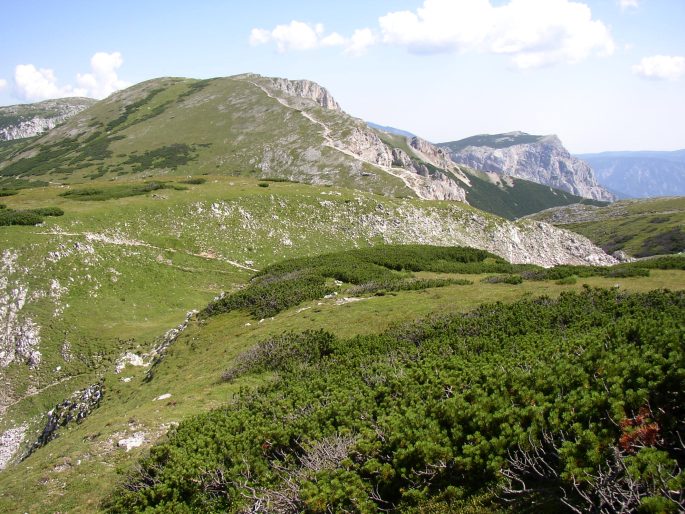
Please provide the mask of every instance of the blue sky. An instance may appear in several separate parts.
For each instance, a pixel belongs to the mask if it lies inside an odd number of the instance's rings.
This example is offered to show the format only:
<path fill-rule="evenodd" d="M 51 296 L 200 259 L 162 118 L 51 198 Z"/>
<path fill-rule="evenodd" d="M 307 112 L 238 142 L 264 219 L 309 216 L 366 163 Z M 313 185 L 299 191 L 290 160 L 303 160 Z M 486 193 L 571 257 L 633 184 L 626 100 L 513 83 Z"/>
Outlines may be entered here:
<path fill-rule="evenodd" d="M 409 130 L 437 143 L 479 134 L 519 130 L 539 134 L 557 133 L 572 152 L 619 150 L 669 150 L 685 148 L 685 0 L 389 0 L 333 2 L 315 1 L 198 1 L 193 3 L 168 0 L 97 2 L 91 1 L 1 0 L 3 27 L 0 37 L 0 105 L 37 101 L 44 98 L 79 94 L 100 97 L 125 86 L 158 76 L 215 77 L 254 71 L 263 75 L 313 79 L 328 88 L 348 113 L 372 121 Z"/>

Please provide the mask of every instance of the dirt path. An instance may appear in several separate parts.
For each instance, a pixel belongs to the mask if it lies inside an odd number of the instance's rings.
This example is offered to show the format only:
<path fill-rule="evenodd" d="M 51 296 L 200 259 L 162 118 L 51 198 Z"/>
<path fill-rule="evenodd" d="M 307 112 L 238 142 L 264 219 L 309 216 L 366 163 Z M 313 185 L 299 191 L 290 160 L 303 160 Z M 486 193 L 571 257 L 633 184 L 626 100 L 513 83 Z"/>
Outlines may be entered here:
<path fill-rule="evenodd" d="M 86 240 L 115 245 L 124 246 L 144 247 L 164 252 L 179 253 L 199 258 L 210 260 L 219 260 L 238 268 L 253 272 L 257 272 L 259 270 L 232 260 L 214 255 L 204 252 L 199 254 L 188 251 L 179 250 L 171 248 L 164 248 L 156 246 L 140 241 L 116 237 L 114 238 L 101 234 L 88 232 L 78 233 L 70 232 L 54 231 L 52 232 L 36 232 L 36 234 L 42 235 L 75 236 L 84 237 Z"/>
<path fill-rule="evenodd" d="M 291 106 L 284 100 L 274 95 L 265 87 L 255 82 L 249 81 L 249 83 L 260 89 L 270 98 L 274 99 L 287 108 L 298 112 L 304 117 L 313 123 L 320 126 L 322 130 L 322 135 L 325 141 L 324 145 L 364 163 L 379 169 L 403 181 L 406 186 L 417 194 L 420 199 L 433 199 L 422 191 L 422 177 L 401 168 L 395 168 L 384 166 L 378 164 L 367 160 L 349 150 L 339 146 L 340 143 L 333 140 L 330 135 L 331 131 L 329 127 L 323 122 L 315 118 L 310 114 L 302 110 L 297 109 Z"/>

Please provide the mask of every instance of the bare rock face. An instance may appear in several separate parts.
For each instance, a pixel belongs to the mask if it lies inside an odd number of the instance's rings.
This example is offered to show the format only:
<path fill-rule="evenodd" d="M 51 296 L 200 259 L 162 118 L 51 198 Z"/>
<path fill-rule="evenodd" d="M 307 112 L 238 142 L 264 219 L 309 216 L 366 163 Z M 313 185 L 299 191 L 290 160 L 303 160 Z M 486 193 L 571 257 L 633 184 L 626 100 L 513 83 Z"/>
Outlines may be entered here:
<path fill-rule="evenodd" d="M 47 420 L 41 434 L 29 450 L 30 453 L 44 446 L 58 435 L 58 431 L 62 428 L 73 422 L 80 423 L 98 407 L 103 397 L 104 389 L 102 381 L 86 388 L 73 393 L 71 397 L 56 405 L 47 415 Z"/>
<path fill-rule="evenodd" d="M 392 151 L 392 165 L 397 167 L 408 168 L 412 166 L 412 162 L 410 157 L 402 150 L 398 148 L 394 148 Z"/>
<path fill-rule="evenodd" d="M 428 161 L 437 166 L 446 169 L 453 167 L 453 162 L 450 157 L 449 151 L 432 144 L 427 141 L 415 136 L 409 142 L 410 146 L 419 152 L 422 156 L 426 157 Z"/>
<path fill-rule="evenodd" d="M 364 128 L 356 127 L 351 131 L 351 134 L 340 142 L 340 148 L 347 150 L 365 161 L 384 167 L 391 166 L 393 162 L 393 152 L 388 146 L 384 144 L 376 134 Z"/>
<path fill-rule="evenodd" d="M 290 95 L 310 99 L 314 101 L 324 108 L 341 112 L 343 111 L 328 90 L 315 82 L 307 80 L 292 80 L 281 78 L 270 78 L 272 86 Z"/>
<path fill-rule="evenodd" d="M 24 440 L 26 432 L 28 427 L 27 424 L 23 424 L 16 427 L 8 429 L 4 433 L 0 434 L 0 470 L 4 470 L 12 460 Z"/>
<path fill-rule="evenodd" d="M 36 136 L 49 130 L 86 109 L 97 101 L 87 98 L 65 98 L 30 104 L 16 105 L 4 107 L 0 107 L 0 141 L 4 141 Z"/>
<path fill-rule="evenodd" d="M 0 370 L 7 367 L 14 361 L 26 363 L 31 369 L 37 367 L 41 363 L 40 342 L 40 327 L 29 317 L 23 314 L 22 310 L 28 299 L 29 291 L 26 285 L 16 281 L 15 276 L 17 269 L 17 253 L 6 249 L 0 257 Z"/>
<path fill-rule="evenodd" d="M 487 136 L 479 136 L 478 145 L 469 145 L 451 152 L 451 157 L 454 162 L 460 163 L 482 171 L 493 172 L 532 181 L 566 191 L 582 197 L 605 201 L 615 201 L 615 196 L 599 185 L 592 169 L 588 164 L 570 155 L 556 135 L 544 136 L 532 136 L 522 133 L 512 133 Z M 454 143 L 445 143 L 446 148 Z M 456 142 L 457 148 L 460 142 Z"/>
<path fill-rule="evenodd" d="M 495 231 L 493 238 L 497 241 L 496 246 L 490 250 L 515 263 L 533 263 L 548 267 L 563 264 L 603 266 L 617 264 L 617 259 L 608 255 L 584 236 L 541 222 L 532 222 L 522 221 L 516 224 L 509 225 L 501 224 Z"/>
<path fill-rule="evenodd" d="M 468 246 L 487 250 L 513 263 L 520 264 L 535 264 L 546 267 L 562 264 L 587 265 L 611 265 L 619 262 L 583 236 L 542 222 L 526 220 L 512 221 L 500 220 L 494 222 L 490 216 L 478 211 L 467 210 L 455 204 L 447 209 L 437 209 L 427 205 L 420 207 L 406 204 L 392 209 L 377 209 L 374 213 L 362 214 L 358 219 L 371 238 L 381 238 L 386 244 L 428 244 L 444 246 Z"/>
<path fill-rule="evenodd" d="M 466 199 L 466 191 L 453 180 L 441 173 L 432 175 L 424 180 L 423 190 L 424 196 L 430 199 L 441 200 L 447 200 L 456 201 L 464 203 L 468 203 Z"/>

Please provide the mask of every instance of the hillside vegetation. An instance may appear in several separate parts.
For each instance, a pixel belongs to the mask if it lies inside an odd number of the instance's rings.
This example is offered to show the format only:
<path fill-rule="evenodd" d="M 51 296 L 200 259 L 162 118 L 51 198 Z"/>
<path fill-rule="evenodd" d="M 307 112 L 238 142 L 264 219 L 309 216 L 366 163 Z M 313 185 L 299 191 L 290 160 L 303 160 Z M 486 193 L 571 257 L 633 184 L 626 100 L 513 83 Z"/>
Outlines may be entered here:
<path fill-rule="evenodd" d="M 608 203 L 581 197 L 565 191 L 534 182 L 517 178 L 503 178 L 493 183 L 492 175 L 481 174 L 474 172 L 470 176 L 472 186 L 467 193 L 467 201 L 473 206 L 496 214 L 509 219 L 515 219 L 550 208 L 559 206 L 580 204 L 584 205 L 603 206 Z"/>
<path fill-rule="evenodd" d="M 685 308 L 683 293 L 656 292 L 639 295 L 588 289 L 580 294 L 562 294 L 558 300 L 543 298 L 506 305 L 486 305 L 465 316 L 451 316 L 414 323 L 382 333 L 345 339 L 325 331 L 289 334 L 259 343 L 226 375 L 228 380 L 253 373 L 275 372 L 278 378 L 257 390 L 242 392 L 230 406 L 185 421 L 135 469 L 107 504 L 108 512 L 167 511 L 376 512 L 380 509 L 403 512 L 413 508 L 462 508 L 475 502 L 487 507 L 508 498 L 524 505 L 533 501 L 545 508 L 653 509 L 674 513 L 683 505 L 682 448 L 684 350 L 682 336 Z"/>
<path fill-rule="evenodd" d="M 151 175 L 180 175 L 208 173 L 222 175 L 285 179 L 313 184 L 334 185 L 398 197 L 467 201 L 478 208 L 512 219 L 550 207 L 583 201 L 580 197 L 522 180 L 499 181 L 429 154 L 438 148 L 425 142 L 431 151 L 424 153 L 409 145 L 406 137 L 373 130 L 362 121 L 343 113 L 325 89 L 311 82 L 268 78 L 247 74 L 232 77 L 204 80 L 161 78 L 145 82 L 114 94 L 40 137 L 0 143 L 0 183 L 16 179 L 71 183 L 85 180 L 96 181 L 118 178 L 145 178 Z"/>
<path fill-rule="evenodd" d="M 140 338 L 114 361 L 102 359 L 96 369 L 104 396 L 97 407 L 82 421 L 68 423 L 57 431 L 57 437 L 0 476 L 0 510 L 20 507 L 30 512 L 52 512 L 57 507 L 72 512 L 92 512 L 118 482 L 113 475 L 117 471 L 136 473 L 133 459 L 177 423 L 198 412 L 233 404 L 235 393 L 270 383 L 285 369 L 290 369 L 297 359 L 314 362 L 329 350 L 317 350 L 319 344 L 299 345 L 300 338 L 283 333 L 324 330 L 342 339 L 375 332 L 425 315 L 442 316 L 465 312 L 493 299 L 507 302 L 547 292 L 553 297 L 565 291 L 583 290 L 584 285 L 618 287 L 622 290 L 644 291 L 668 285 L 682 290 L 684 259 L 650 261 L 651 270 L 623 265 L 615 269 L 575 267 L 546 270 L 528 265 L 514 266 L 480 250 L 418 246 L 382 247 L 280 262 L 255 274 L 246 287 L 217 299 L 205 310 L 163 341 L 151 352 Z M 266 294 L 256 295 L 272 307 L 272 299 L 285 298 L 289 305 L 277 304 L 273 317 L 256 319 L 249 304 L 230 310 L 222 307 L 252 291 L 259 290 Z M 297 277 L 316 274 L 325 277 L 336 276 L 339 269 L 351 282 L 326 278 L 326 290 L 302 295 Z M 40 402 L 58 401 L 58 390 L 12 408 L 13 418 L 29 407 L 40 413 Z M 377 288 L 377 278 L 390 278 L 391 287 Z M 214 462 L 202 456 L 192 461 L 201 467 Z M 75 381 L 67 388 L 61 387 L 64 399 L 76 385 Z M 526 277 L 518 281 L 498 280 L 510 276 Z M 557 278 L 571 276 L 575 279 L 562 282 Z M 195 510 L 206 511 L 207 507 L 194 505 Z M 148 315 L 153 313 L 149 306 L 142 309 Z M 140 322 L 130 328 L 141 331 Z M 188 280 L 195 280 L 202 275 L 191 275 Z M 136 510 L 131 503 L 123 509 Z M 97 380 L 84 375 L 80 380 Z M 523 313 L 527 304 L 520 305 Z"/>
<path fill-rule="evenodd" d="M 126 352 L 147 353 L 163 339 L 163 334 L 183 321 L 186 312 L 204 307 L 214 296 L 240 288 L 252 272 L 282 259 L 384 244 L 432 244 L 474 246 L 498 253 L 498 258 L 549 265 L 560 262 L 602 262 L 603 255 L 585 239 L 527 222 L 514 224 L 458 203 L 386 198 L 353 190 L 211 175 L 191 178 L 151 177 L 147 181 L 125 180 L 10 190 L 2 199 L 0 234 L 1 247 L 0 316 L 0 378 L 5 385 L 0 396 L 0 434 L 25 426 L 20 442 L 25 445 L 42 424 L 41 416 L 73 393 L 98 382 Z M 384 275 L 378 287 L 387 290 L 416 287 L 415 283 Z M 13 446 L 8 459 L 18 457 L 19 446 Z M 517 242 L 502 244 L 510 234 Z"/>
<path fill-rule="evenodd" d="M 685 257 L 674 255 L 620 264 L 582 235 L 536 220 L 508 220 L 547 206 L 577 202 L 577 197 L 525 181 L 472 170 L 449 162 L 446 151 L 420 139 L 378 132 L 344 113 L 326 90 L 314 83 L 249 75 L 207 80 L 158 78 L 115 93 L 42 135 L 0 144 L 0 512 L 163 512 L 518 511 L 532 502 L 554 512 L 565 505 L 580 510 L 606 493 L 628 506 L 661 512 L 681 503 L 682 434 L 682 324 Z M 663 207 L 660 216 L 675 224 L 678 216 Z"/>
<path fill-rule="evenodd" d="M 609 253 L 621 250 L 635 257 L 646 257 L 655 255 L 685 252 L 685 197 L 674 197 L 639 200 L 623 200 L 602 208 L 587 206 L 560 207 L 529 216 L 529 218 L 548 222 L 574 231 L 584 235 Z"/>
<path fill-rule="evenodd" d="M 317 183 L 331 183 L 395 195 L 412 194 L 400 179 L 376 170 L 326 145 L 322 125 L 301 114 L 303 109 L 322 123 L 326 122 L 337 134 L 350 133 L 356 125 L 354 120 L 337 112 L 328 111 L 312 102 L 292 108 L 280 103 L 275 96 L 279 91 L 261 90 L 259 76 L 240 76 L 231 78 L 198 81 L 189 79 L 171 78 L 155 79 L 117 93 L 7 157 L 0 167 L 0 175 L 8 177 L 48 177 L 52 180 L 68 181 L 148 174 L 152 171 L 174 174 L 203 173 L 289 178 Z"/>

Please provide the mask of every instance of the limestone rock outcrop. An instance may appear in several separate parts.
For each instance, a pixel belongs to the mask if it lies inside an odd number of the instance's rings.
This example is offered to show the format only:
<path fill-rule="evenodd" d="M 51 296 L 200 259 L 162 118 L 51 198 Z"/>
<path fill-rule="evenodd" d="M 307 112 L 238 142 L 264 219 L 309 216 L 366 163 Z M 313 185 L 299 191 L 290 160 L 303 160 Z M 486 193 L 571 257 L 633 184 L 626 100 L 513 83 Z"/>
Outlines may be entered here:
<path fill-rule="evenodd" d="M 605 201 L 614 201 L 616 197 L 599 184 L 591 167 L 583 161 L 571 155 L 556 135 L 534 136 L 519 132 L 486 136 L 477 136 L 469 139 L 475 142 L 464 147 L 458 142 L 441 144 L 446 148 L 452 148 L 451 157 L 453 161 L 479 170 L 528 180 L 566 191 L 582 197 Z"/>
<path fill-rule="evenodd" d="M 342 112 L 342 110 L 328 90 L 315 82 L 308 80 L 291 80 L 283 78 L 269 78 L 272 86 L 290 95 L 310 99 L 314 101 L 324 108 Z"/>
<path fill-rule="evenodd" d="M 36 136 L 41 134 L 81 112 L 95 103 L 95 100 L 87 98 L 65 98 L 61 99 L 49 100 L 32 104 L 24 104 L 0 107 L 0 141 L 5 141 Z"/>

